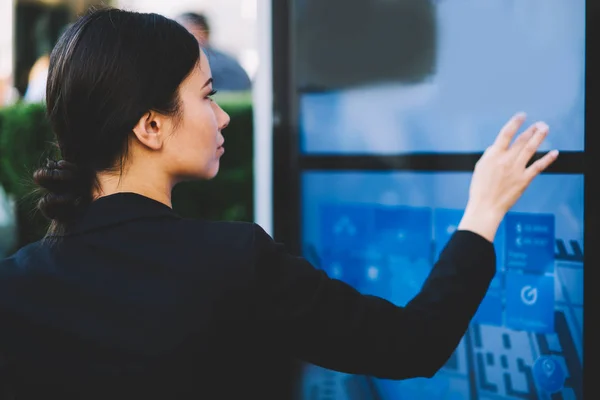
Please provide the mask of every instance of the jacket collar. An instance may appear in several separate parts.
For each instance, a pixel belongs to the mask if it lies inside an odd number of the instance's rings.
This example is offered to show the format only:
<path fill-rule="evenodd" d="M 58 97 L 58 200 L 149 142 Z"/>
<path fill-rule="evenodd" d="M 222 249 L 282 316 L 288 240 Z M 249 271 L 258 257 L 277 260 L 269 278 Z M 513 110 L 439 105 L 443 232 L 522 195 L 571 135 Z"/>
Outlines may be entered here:
<path fill-rule="evenodd" d="M 73 225 L 68 234 L 75 234 L 138 219 L 149 218 L 163 217 L 176 219 L 180 218 L 175 211 L 166 205 L 157 201 L 139 194 L 133 193 L 117 193 L 112 195 L 99 198 L 91 203 L 81 218 Z"/>

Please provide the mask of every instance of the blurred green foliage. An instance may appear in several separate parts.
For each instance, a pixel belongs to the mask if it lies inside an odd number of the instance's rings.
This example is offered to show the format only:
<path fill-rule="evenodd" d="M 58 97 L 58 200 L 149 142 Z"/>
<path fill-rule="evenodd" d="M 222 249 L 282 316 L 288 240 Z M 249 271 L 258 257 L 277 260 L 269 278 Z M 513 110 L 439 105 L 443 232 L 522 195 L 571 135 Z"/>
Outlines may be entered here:
<path fill-rule="evenodd" d="M 173 191 L 173 207 L 182 217 L 218 220 L 253 221 L 253 113 L 250 93 L 225 93 L 214 98 L 231 117 L 231 122 L 224 132 L 226 152 L 222 158 L 220 171 L 216 178 L 209 181 L 197 181 L 180 183 Z M 29 243 L 40 239 L 46 232 L 48 222 L 36 209 L 35 204 L 37 200 L 33 194 L 35 188 L 32 178 L 33 171 L 44 163 L 47 157 L 58 158 L 54 137 L 46 117 L 45 105 L 20 103 L 0 110 L 0 183 L 6 192 L 15 199 L 18 238 L 16 247 L 19 248 Z"/>

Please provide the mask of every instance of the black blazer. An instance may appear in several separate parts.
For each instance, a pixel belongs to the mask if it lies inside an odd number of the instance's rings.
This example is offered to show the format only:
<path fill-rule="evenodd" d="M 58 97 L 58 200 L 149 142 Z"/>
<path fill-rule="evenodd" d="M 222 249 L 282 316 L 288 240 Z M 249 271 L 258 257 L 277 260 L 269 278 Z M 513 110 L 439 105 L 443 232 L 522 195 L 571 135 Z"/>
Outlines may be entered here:
<path fill-rule="evenodd" d="M 58 244 L 33 243 L 0 263 L 0 349 L 17 399 L 41 398 L 172 399 L 269 398 L 274 373 L 283 371 L 287 360 L 298 359 L 343 372 L 395 379 L 434 375 L 453 353 L 485 294 L 496 270 L 493 244 L 468 230 L 455 233 L 419 294 L 403 309 L 377 297 L 362 295 L 344 282 L 330 278 L 301 258 L 289 254 L 256 224 L 191 220 L 181 218 L 167 206 L 140 195 L 128 193 L 105 197 L 94 202 L 85 215 Z"/>

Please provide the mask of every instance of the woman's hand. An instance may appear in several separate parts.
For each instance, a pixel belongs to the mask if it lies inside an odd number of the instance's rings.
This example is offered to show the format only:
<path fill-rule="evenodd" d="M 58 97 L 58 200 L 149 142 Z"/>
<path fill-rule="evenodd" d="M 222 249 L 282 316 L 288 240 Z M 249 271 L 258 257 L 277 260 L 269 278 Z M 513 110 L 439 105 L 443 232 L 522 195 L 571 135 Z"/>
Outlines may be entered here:
<path fill-rule="evenodd" d="M 517 114 L 502 128 L 493 145 L 488 148 L 477 163 L 471 181 L 469 200 L 462 220 L 458 229 L 474 231 L 492 242 L 501 221 L 505 215 L 521 196 L 532 180 L 556 160 L 558 153 L 555 149 L 527 167 L 527 165 L 532 158 L 547 135 L 549 128 L 545 123 L 539 122 L 532 125 L 525 131 L 511 144 L 513 138 L 525 120 L 525 114 Z"/>

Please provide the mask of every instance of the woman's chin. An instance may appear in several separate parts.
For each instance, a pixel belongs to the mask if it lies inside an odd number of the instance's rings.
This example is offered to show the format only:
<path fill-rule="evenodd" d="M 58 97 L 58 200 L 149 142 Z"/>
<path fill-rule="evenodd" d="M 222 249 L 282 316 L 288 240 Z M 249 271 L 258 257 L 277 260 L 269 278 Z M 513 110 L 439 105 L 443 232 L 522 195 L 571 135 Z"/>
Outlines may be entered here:
<path fill-rule="evenodd" d="M 194 181 L 209 180 L 213 179 L 218 174 L 220 165 L 218 160 L 215 160 L 209 167 L 204 169 L 186 173 L 179 176 L 179 178 L 175 181 L 180 182 L 185 182 Z"/>
<path fill-rule="evenodd" d="M 204 178 L 205 179 L 209 180 L 212 179 L 217 176 L 218 173 L 220 168 L 220 164 L 219 159 L 216 159 L 209 170 L 207 172 Z"/>

